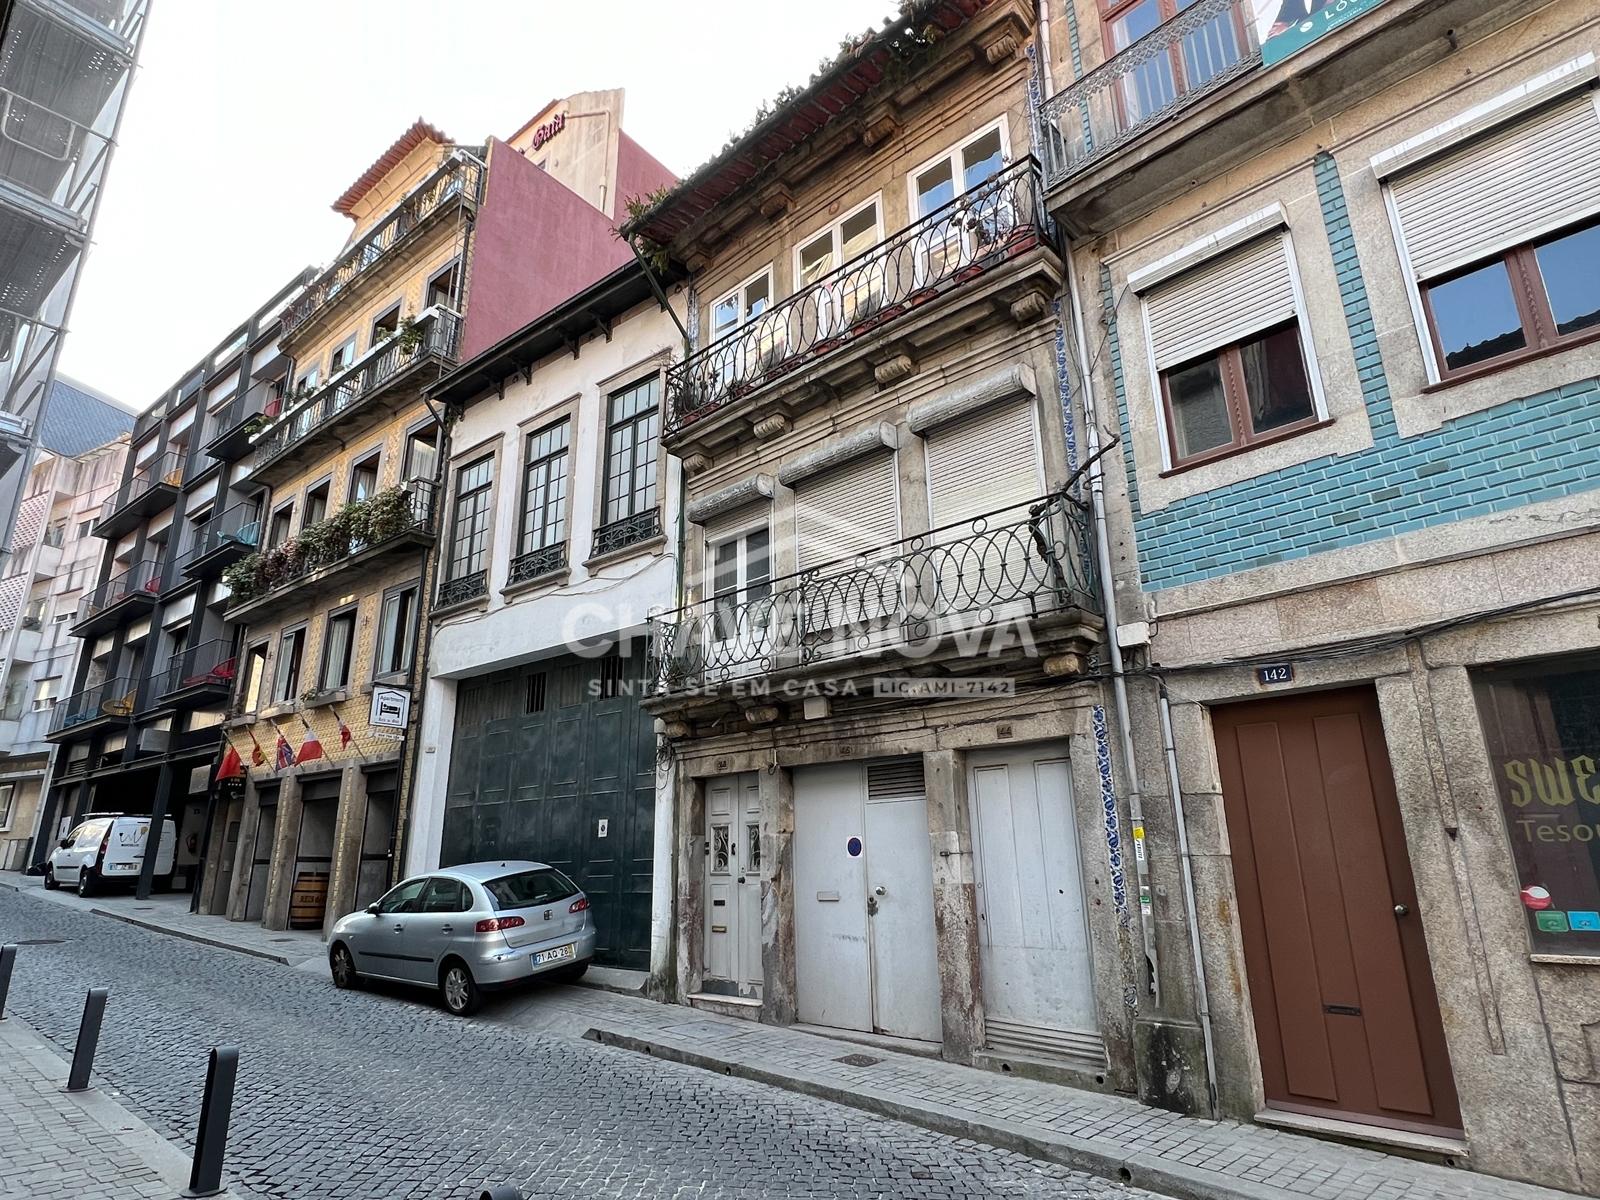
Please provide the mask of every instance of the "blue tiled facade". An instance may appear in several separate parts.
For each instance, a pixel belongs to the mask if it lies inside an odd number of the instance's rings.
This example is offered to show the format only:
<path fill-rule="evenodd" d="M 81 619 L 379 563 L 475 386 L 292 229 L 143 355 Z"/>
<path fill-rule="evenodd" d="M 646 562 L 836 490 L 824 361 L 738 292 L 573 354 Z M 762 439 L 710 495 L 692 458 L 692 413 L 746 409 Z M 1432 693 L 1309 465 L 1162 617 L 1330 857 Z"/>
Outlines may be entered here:
<path fill-rule="evenodd" d="M 1109 343 L 1143 582 L 1146 590 L 1159 590 L 1600 487 L 1600 378 L 1582 381 L 1451 420 L 1438 429 L 1406 438 L 1398 430 L 1336 161 L 1324 152 L 1314 163 L 1316 182 L 1374 442 L 1370 449 L 1313 459 L 1174 502 L 1155 513 L 1140 508 L 1129 426 L 1129 407 L 1114 319 L 1109 322 Z M 1102 269 L 1102 301 L 1111 309 L 1110 274 Z"/>

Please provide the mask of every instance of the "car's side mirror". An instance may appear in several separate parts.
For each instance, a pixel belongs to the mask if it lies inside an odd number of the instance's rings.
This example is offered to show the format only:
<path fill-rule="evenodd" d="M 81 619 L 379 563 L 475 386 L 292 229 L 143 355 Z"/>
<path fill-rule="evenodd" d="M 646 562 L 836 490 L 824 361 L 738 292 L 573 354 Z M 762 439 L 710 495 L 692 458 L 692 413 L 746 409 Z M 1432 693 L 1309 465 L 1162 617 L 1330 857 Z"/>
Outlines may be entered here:
<path fill-rule="evenodd" d="M 372 915 L 378 915 L 380 910 L 378 902 L 374 902 L 365 907 L 365 913 Z"/>
<path fill-rule="evenodd" d="M 73 844 L 71 838 L 63 838 L 59 844 L 59 848 L 64 849 L 70 849 Z"/>

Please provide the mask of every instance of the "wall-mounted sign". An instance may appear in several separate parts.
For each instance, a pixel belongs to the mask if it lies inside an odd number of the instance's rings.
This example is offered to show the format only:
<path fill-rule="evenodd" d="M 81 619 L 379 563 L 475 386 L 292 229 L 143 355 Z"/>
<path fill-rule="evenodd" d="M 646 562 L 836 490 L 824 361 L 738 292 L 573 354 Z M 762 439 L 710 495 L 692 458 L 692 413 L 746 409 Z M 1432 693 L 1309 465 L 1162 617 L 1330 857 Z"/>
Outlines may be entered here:
<path fill-rule="evenodd" d="M 1321 37 L 1378 6 L 1384 0 L 1253 0 L 1257 38 L 1262 48 L 1263 65 L 1271 66 L 1293 55 Z"/>
<path fill-rule="evenodd" d="M 563 130 L 568 116 L 565 112 L 559 112 L 547 122 L 537 127 L 531 135 L 530 152 L 537 152 Z"/>
<path fill-rule="evenodd" d="M 407 689 L 393 687 L 375 686 L 372 693 L 369 715 L 369 724 L 374 727 L 404 730 L 408 722 L 411 696 Z"/>
<path fill-rule="evenodd" d="M 1258 683 L 1265 685 L 1285 684 L 1294 681 L 1294 668 L 1292 664 L 1281 663 L 1261 666 L 1256 668 L 1255 673 Z"/>

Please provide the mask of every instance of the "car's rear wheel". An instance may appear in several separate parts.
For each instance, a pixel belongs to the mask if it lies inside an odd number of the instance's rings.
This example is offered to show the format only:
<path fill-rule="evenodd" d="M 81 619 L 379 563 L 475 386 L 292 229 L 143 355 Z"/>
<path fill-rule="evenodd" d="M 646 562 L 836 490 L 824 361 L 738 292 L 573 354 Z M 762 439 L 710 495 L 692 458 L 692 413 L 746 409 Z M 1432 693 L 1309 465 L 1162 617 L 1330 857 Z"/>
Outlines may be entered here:
<path fill-rule="evenodd" d="M 354 966 L 353 958 L 350 951 L 343 943 L 335 945 L 330 953 L 330 969 L 334 985 L 340 989 L 347 990 L 357 988 L 360 984 L 360 977 Z"/>
<path fill-rule="evenodd" d="M 468 1016 L 476 1011 L 481 1001 L 481 993 L 467 966 L 458 960 L 446 964 L 441 974 L 440 984 L 445 1006 L 453 1015 Z"/>
<path fill-rule="evenodd" d="M 77 884 L 77 895 L 86 898 L 92 896 L 96 890 L 97 884 L 91 869 L 86 866 L 80 869 Z"/>
<path fill-rule="evenodd" d="M 43 887 L 48 890 L 60 889 L 60 883 L 56 878 L 53 870 L 53 866 L 47 865 L 45 869 Z"/>

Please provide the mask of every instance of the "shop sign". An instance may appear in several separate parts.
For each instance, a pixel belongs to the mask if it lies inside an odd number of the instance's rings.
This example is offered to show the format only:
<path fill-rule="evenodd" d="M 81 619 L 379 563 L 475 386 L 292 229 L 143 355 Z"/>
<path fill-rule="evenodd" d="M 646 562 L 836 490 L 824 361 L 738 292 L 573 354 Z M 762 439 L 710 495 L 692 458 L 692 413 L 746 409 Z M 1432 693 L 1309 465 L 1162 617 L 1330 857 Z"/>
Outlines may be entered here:
<path fill-rule="evenodd" d="M 537 152 L 541 149 L 564 129 L 568 115 L 564 111 L 558 113 L 547 122 L 537 127 L 532 133 L 530 147 L 530 152 Z"/>
<path fill-rule="evenodd" d="M 1257 39 L 1262 48 L 1263 64 L 1270 67 L 1300 51 L 1318 39 L 1377 7 L 1384 0 L 1253 0 Z"/>
<path fill-rule="evenodd" d="M 404 730 L 408 722 L 411 696 L 407 689 L 392 687 L 378 686 L 373 689 L 369 714 L 369 725 L 379 728 Z"/>

